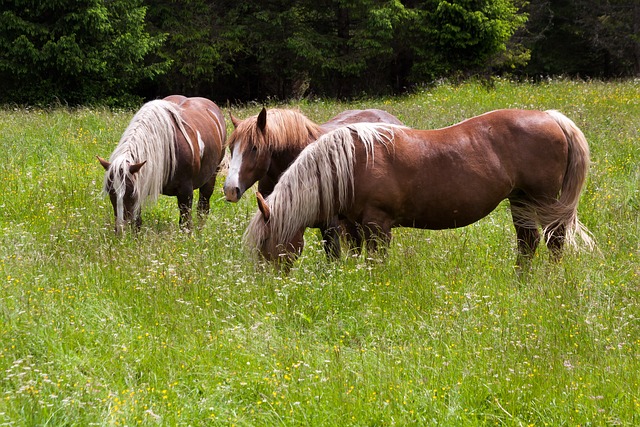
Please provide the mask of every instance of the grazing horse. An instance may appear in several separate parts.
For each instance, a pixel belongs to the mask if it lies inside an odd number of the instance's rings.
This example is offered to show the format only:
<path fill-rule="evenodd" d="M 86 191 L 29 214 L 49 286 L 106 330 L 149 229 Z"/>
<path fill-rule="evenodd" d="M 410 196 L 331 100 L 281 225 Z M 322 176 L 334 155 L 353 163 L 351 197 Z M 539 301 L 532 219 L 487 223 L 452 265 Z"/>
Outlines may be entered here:
<path fill-rule="evenodd" d="M 540 240 L 538 226 L 542 227 L 546 244 L 554 258 L 559 258 L 565 242 L 576 246 L 578 237 L 591 249 L 594 243 L 585 227 L 578 221 L 577 206 L 589 166 L 589 149 L 583 134 L 570 119 L 555 111 L 497 110 L 439 130 L 417 130 L 404 127 L 375 124 L 352 124 L 328 133 L 304 150 L 282 177 L 269 197 L 265 199 L 258 193 L 258 211 L 252 219 L 244 235 L 245 243 L 251 250 L 280 265 L 289 266 L 302 249 L 304 229 L 311 225 L 330 221 L 336 214 L 359 225 L 370 250 L 376 250 L 376 242 L 390 242 L 392 227 L 401 226 L 428 229 L 446 229 L 466 226 L 488 215 L 505 199 L 509 200 L 517 238 L 518 266 L 530 263 Z"/>
<path fill-rule="evenodd" d="M 189 98 L 179 95 L 173 95 L 161 100 L 156 100 L 146 103 L 134 116 L 108 161 L 98 158 L 105 171 L 104 190 L 110 197 L 115 216 L 115 228 L 117 233 L 121 232 L 126 224 L 133 224 L 137 230 L 141 224 L 141 208 L 145 202 L 154 202 L 160 194 L 177 197 L 180 214 L 180 228 L 190 230 L 192 226 L 191 211 L 194 190 L 199 188 L 198 213 L 204 219 L 209 211 L 209 201 L 214 189 L 218 169 L 224 154 L 226 135 L 226 126 L 223 114 L 215 103 L 205 98 Z"/>
<path fill-rule="evenodd" d="M 347 124 L 366 122 L 377 122 L 399 125 L 403 124 L 396 117 L 382 110 L 374 109 L 344 111 L 323 124 L 319 125 L 313 122 L 297 110 L 281 109 L 272 109 L 268 111 L 264 107 L 259 114 L 241 121 L 231 114 L 231 119 L 235 128 L 229 139 L 231 159 L 224 187 L 226 201 L 237 202 L 248 188 L 258 181 L 258 191 L 266 197 L 272 192 L 281 175 L 297 157 L 303 149 L 327 132 Z M 340 250 L 337 218 L 330 222 L 319 225 L 325 244 L 325 249 L 328 255 L 339 256 Z M 353 225 L 341 224 L 344 228 L 353 230 Z"/>

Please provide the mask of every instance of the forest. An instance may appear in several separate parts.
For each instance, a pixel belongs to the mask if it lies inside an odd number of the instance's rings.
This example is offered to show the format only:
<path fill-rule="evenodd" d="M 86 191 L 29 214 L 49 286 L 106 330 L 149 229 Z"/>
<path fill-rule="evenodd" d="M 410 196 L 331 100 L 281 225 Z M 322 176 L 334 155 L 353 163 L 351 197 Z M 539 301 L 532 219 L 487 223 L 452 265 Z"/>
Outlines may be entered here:
<path fill-rule="evenodd" d="M 7 105 L 84 105 L 135 106 L 140 102 L 174 93 L 207 97 L 221 103 L 325 97 L 343 99 L 404 93 L 441 81 L 460 81 L 473 77 L 488 81 L 499 75 L 534 81 L 557 75 L 586 79 L 613 79 L 640 76 L 640 3 L 636 0 L 403 0 L 182 0 L 58 0 L 54 1 L 0 0 L 0 103 Z"/>

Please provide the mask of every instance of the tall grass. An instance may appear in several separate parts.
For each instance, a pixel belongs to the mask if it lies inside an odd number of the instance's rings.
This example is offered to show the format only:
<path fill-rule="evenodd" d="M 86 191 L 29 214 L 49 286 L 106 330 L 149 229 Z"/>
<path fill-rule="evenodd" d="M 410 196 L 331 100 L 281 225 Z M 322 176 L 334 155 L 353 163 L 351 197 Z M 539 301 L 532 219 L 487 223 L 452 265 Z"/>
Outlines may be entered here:
<path fill-rule="evenodd" d="M 113 236 L 112 206 L 100 192 L 103 172 L 94 155 L 108 156 L 134 113 L 99 110 L 0 110 L 0 202 L 0 425 L 20 426 L 157 425 L 322 426 L 345 425 L 509 425 L 640 425 L 640 81 L 614 83 L 557 81 L 533 85 L 498 80 L 492 89 L 475 83 L 439 86 L 410 96 L 343 103 L 310 99 L 283 106 L 298 108 L 319 123 L 347 108 L 384 108 L 418 129 L 441 127 L 496 108 L 558 109 L 578 123 L 590 142 L 593 164 L 579 210 L 580 217 L 597 238 L 599 253 L 567 253 L 560 264 L 550 264 L 542 247 L 529 274 L 521 278 L 514 272 L 515 238 L 506 204 L 473 226 L 445 231 L 397 229 L 385 261 L 346 257 L 335 263 L 326 262 L 316 229 L 307 231 L 305 253 L 287 277 L 253 265 L 241 246 L 241 235 L 256 206 L 250 191 L 237 206 L 224 203 L 220 189 L 215 193 L 210 218 L 193 236 L 179 233 L 176 199 L 164 198 L 143 213 L 144 226 L 138 235 Z M 230 108 L 238 118 L 257 113 L 259 106 Z"/>

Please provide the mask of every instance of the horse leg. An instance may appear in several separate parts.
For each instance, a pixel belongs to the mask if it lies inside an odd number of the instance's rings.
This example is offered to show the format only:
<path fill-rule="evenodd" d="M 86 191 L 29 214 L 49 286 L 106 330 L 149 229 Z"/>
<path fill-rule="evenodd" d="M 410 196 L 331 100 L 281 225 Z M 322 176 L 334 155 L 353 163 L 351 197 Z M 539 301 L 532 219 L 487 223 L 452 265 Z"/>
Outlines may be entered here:
<path fill-rule="evenodd" d="M 323 227 L 320 229 L 323 241 L 323 245 L 326 255 L 328 259 L 334 260 L 339 258 L 341 254 L 340 233 L 338 226 L 332 223 L 327 227 Z"/>
<path fill-rule="evenodd" d="M 374 206 L 370 206 L 364 210 L 361 220 L 362 222 L 363 236 L 368 252 L 372 253 L 381 252 L 385 257 L 391 238 L 391 232 L 392 220 L 385 211 Z"/>
<path fill-rule="evenodd" d="M 565 240 L 566 228 L 564 224 L 560 224 L 545 230 L 545 238 L 547 246 L 550 252 L 550 257 L 553 262 L 558 262 L 561 258 Z"/>
<path fill-rule="evenodd" d="M 381 253 L 385 256 L 391 240 L 391 232 L 390 227 L 384 227 L 376 223 L 370 222 L 363 226 L 363 232 L 364 240 L 366 243 L 368 253 Z"/>
<path fill-rule="evenodd" d="M 533 212 L 525 207 L 525 205 L 516 201 L 510 201 L 513 222 L 516 232 L 518 252 L 518 257 L 516 262 L 516 266 L 521 269 L 529 266 L 534 255 L 540 240 L 540 234 L 536 225 Z"/>
<path fill-rule="evenodd" d="M 206 220 L 210 210 L 210 199 L 213 193 L 216 181 L 216 177 L 214 176 L 203 186 L 199 190 L 199 196 L 197 208 L 198 218 L 201 225 L 203 225 Z"/>
<path fill-rule="evenodd" d="M 349 249 L 349 250 L 353 250 L 355 254 L 360 255 L 362 250 L 362 246 L 364 238 L 363 229 L 354 222 L 346 219 L 340 220 L 344 233 L 344 237 Z"/>
<path fill-rule="evenodd" d="M 537 228 L 529 228 L 515 225 L 518 245 L 518 256 L 516 264 L 519 268 L 527 267 L 530 265 L 540 240 L 539 232 Z"/>
<path fill-rule="evenodd" d="M 191 231 L 192 225 L 191 211 L 193 200 L 193 190 L 181 193 L 177 196 L 180 215 L 179 225 L 181 230 L 186 231 Z"/>
<path fill-rule="evenodd" d="M 331 260 L 335 260 L 339 258 L 341 254 L 341 244 L 340 240 L 341 234 L 341 222 L 336 215 L 330 220 L 328 224 L 323 224 L 319 226 L 322 235 L 323 245 L 327 258 Z"/>

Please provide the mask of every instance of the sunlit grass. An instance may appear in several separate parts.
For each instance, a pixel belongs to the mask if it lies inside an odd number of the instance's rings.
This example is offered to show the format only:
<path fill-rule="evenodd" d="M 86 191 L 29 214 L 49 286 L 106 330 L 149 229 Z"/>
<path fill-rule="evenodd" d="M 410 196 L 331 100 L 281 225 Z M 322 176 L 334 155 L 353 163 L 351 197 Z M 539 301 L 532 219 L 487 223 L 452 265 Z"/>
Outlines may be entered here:
<path fill-rule="evenodd" d="M 284 106 L 298 108 L 319 123 L 348 108 L 384 108 L 416 128 L 442 127 L 498 107 L 558 109 L 574 120 L 584 131 L 591 146 L 593 164 L 578 213 L 598 241 L 599 253 L 567 253 L 560 264 L 549 263 L 547 250 L 541 248 L 527 276 L 514 272 L 515 238 L 506 204 L 472 227 L 445 231 L 396 229 L 386 260 L 346 257 L 332 264 L 326 261 L 316 230 L 307 230 L 305 252 L 288 277 L 253 265 L 241 246 L 242 233 L 256 206 L 250 191 L 238 205 L 226 204 L 218 187 L 208 222 L 190 236 L 179 232 L 176 200 L 164 197 L 144 212 L 141 233 L 115 238 L 111 205 L 101 193 L 103 171 L 94 155 L 109 156 L 133 113 L 102 110 L 0 110 L 0 132 L 4 142 L 0 163 L 0 425 L 24 426 L 41 425 L 452 425 L 636 425 L 640 423 L 640 261 L 640 105 L 638 80 L 617 83 L 554 81 L 536 85 L 497 80 L 493 88 L 474 83 L 438 86 L 410 96 L 340 103 L 323 100 L 306 100 Z M 262 106 L 232 107 L 233 114 L 242 118 L 257 113 Z"/>

